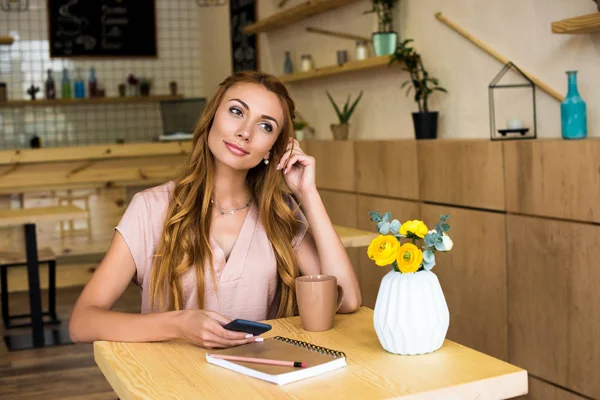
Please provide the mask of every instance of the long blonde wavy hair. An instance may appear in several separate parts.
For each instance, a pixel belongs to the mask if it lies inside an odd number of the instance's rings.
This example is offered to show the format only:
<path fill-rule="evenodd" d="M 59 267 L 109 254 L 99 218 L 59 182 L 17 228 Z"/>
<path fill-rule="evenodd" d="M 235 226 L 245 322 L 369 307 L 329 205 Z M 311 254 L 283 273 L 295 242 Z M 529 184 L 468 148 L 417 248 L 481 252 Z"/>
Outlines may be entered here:
<path fill-rule="evenodd" d="M 283 111 L 284 119 L 280 133 L 270 153 L 271 160 L 278 160 L 282 156 L 293 133 L 294 103 L 284 85 L 275 77 L 261 72 L 245 71 L 230 76 L 220 83 L 218 91 L 207 105 L 195 128 L 191 153 L 174 181 L 174 187 L 165 219 L 161 238 L 155 256 L 150 282 L 150 307 L 162 310 L 179 310 L 183 308 L 184 301 L 181 281 L 182 275 L 191 268 L 195 268 L 197 279 L 197 304 L 200 310 L 204 308 L 204 293 L 205 266 L 208 259 L 213 281 L 216 288 L 210 239 L 212 206 L 210 201 L 214 186 L 214 159 L 208 145 L 208 137 L 216 112 L 228 89 L 239 83 L 252 83 L 261 85 L 279 97 Z M 272 245 L 277 263 L 279 304 L 276 318 L 294 315 L 296 306 L 294 280 L 299 274 L 292 240 L 298 229 L 298 222 L 284 198 L 282 172 L 275 169 L 274 163 L 267 165 L 261 163 L 248 171 L 246 181 L 252 196 L 258 207 L 260 220 Z"/>

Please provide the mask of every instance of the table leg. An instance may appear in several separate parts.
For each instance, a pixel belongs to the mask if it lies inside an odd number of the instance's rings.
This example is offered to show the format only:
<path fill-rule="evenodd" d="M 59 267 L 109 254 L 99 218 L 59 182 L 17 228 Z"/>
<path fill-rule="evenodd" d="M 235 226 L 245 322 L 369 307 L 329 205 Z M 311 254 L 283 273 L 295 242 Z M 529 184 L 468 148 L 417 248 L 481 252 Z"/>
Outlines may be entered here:
<path fill-rule="evenodd" d="M 6 345 L 9 350 L 20 350 L 48 346 L 71 343 L 70 339 L 67 332 L 59 330 L 45 331 L 42 316 L 41 291 L 39 277 L 39 268 L 37 252 L 37 245 L 36 228 L 35 224 L 25 224 L 25 234 L 28 283 L 32 333 L 19 335 L 5 336 Z"/>

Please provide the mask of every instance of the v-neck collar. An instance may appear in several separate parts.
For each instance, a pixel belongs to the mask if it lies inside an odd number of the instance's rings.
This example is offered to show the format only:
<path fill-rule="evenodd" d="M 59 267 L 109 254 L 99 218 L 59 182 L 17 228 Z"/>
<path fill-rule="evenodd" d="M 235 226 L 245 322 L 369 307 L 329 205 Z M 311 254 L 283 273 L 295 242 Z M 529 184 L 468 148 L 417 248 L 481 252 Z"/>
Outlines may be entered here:
<path fill-rule="evenodd" d="M 210 234 L 210 242 L 213 250 L 214 256 L 213 262 L 215 270 L 215 275 L 218 281 L 230 281 L 240 279 L 244 268 L 246 258 L 254 233 L 257 223 L 257 210 L 253 201 L 252 202 L 231 251 L 228 259 L 226 261 L 224 251 L 215 239 Z"/>

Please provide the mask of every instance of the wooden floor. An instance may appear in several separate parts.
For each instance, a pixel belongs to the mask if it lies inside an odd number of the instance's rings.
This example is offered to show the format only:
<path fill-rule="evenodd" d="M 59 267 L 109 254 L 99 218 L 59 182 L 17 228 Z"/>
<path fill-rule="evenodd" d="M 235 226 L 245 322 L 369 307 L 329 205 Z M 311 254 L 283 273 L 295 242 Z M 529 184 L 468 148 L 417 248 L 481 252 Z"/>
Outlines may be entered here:
<path fill-rule="evenodd" d="M 92 400 L 117 399 L 116 395 L 94 362 L 92 344 L 76 344 L 31 350 L 7 352 L 3 338 L 6 333 L 0 323 L 0 331 L 2 338 L 0 345 L 0 399 L 5 400 L 48 399 L 60 399 L 64 400 L 81 399 Z M 72 287 L 57 289 L 57 311 L 63 327 L 67 329 L 69 316 L 82 287 Z M 140 312 L 139 288 L 130 286 L 115 306 L 115 310 L 127 312 Z M 28 313 L 28 298 L 25 291 L 10 294 L 9 304 L 11 314 Z M 10 329 L 9 333 L 19 333 L 18 329 Z M 44 300 L 47 294 L 43 291 Z"/>

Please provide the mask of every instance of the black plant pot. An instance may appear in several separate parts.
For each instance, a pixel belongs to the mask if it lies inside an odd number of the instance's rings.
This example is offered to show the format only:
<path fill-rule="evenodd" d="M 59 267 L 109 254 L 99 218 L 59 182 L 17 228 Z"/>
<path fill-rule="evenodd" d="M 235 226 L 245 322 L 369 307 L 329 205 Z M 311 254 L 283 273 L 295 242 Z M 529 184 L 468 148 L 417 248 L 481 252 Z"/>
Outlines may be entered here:
<path fill-rule="evenodd" d="M 438 111 L 434 112 L 420 112 L 412 113 L 414 127 L 416 139 L 433 139 L 437 138 L 437 133 Z"/>

